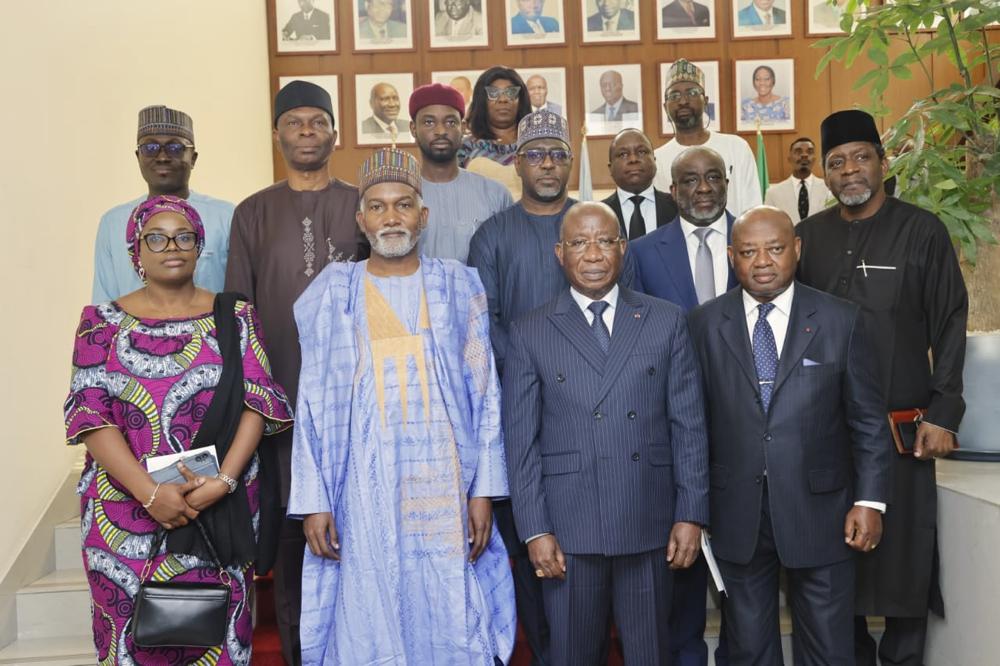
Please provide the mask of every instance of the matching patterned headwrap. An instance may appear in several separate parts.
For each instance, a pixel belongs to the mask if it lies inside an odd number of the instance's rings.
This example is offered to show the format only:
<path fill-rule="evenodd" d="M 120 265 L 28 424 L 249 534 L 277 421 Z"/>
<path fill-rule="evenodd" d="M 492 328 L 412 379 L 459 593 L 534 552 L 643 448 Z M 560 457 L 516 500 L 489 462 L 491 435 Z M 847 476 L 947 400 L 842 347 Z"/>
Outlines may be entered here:
<path fill-rule="evenodd" d="M 705 75 L 701 69 L 686 59 L 681 58 L 677 60 L 672 64 L 667 73 L 665 90 L 677 83 L 686 82 L 694 83 L 704 89 L 705 85 Z"/>
<path fill-rule="evenodd" d="M 129 256 L 134 269 L 141 279 L 145 281 L 145 272 L 140 262 L 140 250 L 142 231 L 147 221 L 154 215 L 164 212 L 173 212 L 182 216 L 190 223 L 197 238 L 195 250 L 199 257 L 205 245 L 205 230 L 199 214 L 186 200 L 175 196 L 167 195 L 159 195 L 150 198 L 139 204 L 131 213 L 126 230 L 126 240 Z"/>
<path fill-rule="evenodd" d="M 411 186 L 420 194 L 422 185 L 419 164 L 415 158 L 408 153 L 393 147 L 378 149 L 367 159 L 363 162 L 359 169 L 359 194 L 363 195 L 367 189 L 373 185 L 386 182 L 400 182 Z"/>

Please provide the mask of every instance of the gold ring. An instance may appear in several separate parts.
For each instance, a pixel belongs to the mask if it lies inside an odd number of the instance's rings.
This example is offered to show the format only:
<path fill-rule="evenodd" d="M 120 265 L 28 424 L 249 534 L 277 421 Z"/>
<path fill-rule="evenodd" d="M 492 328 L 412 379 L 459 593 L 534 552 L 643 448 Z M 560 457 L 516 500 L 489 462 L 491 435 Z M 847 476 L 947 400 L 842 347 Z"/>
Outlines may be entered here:
<path fill-rule="evenodd" d="M 541 569 L 536 569 L 535 572 L 536 577 L 543 578 L 545 574 L 543 570 Z"/>

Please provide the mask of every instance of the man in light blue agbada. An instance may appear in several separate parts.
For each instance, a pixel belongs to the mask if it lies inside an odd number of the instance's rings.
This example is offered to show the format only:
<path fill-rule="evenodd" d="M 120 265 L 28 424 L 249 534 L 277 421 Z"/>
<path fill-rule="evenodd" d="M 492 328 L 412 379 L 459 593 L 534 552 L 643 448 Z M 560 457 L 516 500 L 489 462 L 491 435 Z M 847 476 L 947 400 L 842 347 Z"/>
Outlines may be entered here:
<path fill-rule="evenodd" d="M 124 242 L 126 225 L 133 210 L 150 196 L 173 195 L 186 199 L 198 212 L 205 227 L 205 247 L 198 260 L 194 278 L 196 285 L 213 292 L 223 291 L 230 226 L 234 208 L 232 203 L 194 192 L 189 189 L 190 176 L 198 156 L 194 143 L 192 119 L 184 112 L 163 106 L 150 106 L 139 111 L 136 154 L 140 172 L 148 187 L 146 195 L 112 208 L 101 217 L 96 239 L 92 302 L 99 303 L 112 300 L 142 287 L 143 283 L 135 272 Z"/>
<path fill-rule="evenodd" d="M 304 555 L 301 635 L 303 663 L 346 666 L 379 665 L 491 666 L 507 662 L 512 652 L 516 626 L 513 583 L 505 547 L 492 521 L 492 499 L 509 495 L 500 425 L 499 385 L 490 343 L 486 294 L 475 271 L 454 261 L 421 257 L 416 246 L 429 214 L 422 204 L 420 167 L 411 155 L 390 147 L 378 151 L 361 166 L 358 222 L 373 247 L 366 262 L 328 265 L 300 297 L 294 307 L 302 351 L 296 430 L 294 436 L 289 517 L 301 517 L 308 545 Z"/>

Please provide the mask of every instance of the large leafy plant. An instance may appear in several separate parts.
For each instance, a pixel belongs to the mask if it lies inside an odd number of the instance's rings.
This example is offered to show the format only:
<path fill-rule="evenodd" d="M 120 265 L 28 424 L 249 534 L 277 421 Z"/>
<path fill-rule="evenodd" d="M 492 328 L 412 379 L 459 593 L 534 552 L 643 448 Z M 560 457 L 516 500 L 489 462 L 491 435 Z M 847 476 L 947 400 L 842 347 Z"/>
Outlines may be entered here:
<path fill-rule="evenodd" d="M 899 196 L 938 215 L 961 248 L 964 260 L 975 264 L 978 243 L 996 243 L 989 218 L 1000 183 L 1000 126 L 997 121 L 1000 90 L 996 87 L 1000 45 L 1000 29 L 990 26 L 1000 21 L 1000 0 L 898 0 L 875 7 L 862 0 L 847 0 L 840 25 L 847 34 L 819 40 L 813 46 L 830 49 L 818 63 L 817 76 L 835 60 L 850 68 L 862 55 L 873 67 L 856 80 L 855 89 L 869 87 L 871 113 L 886 117 L 890 112 L 883 97 L 892 80 L 926 79 L 929 94 L 917 99 L 887 130 L 882 140 L 891 159 L 891 173 L 897 176 Z M 947 72 L 931 63 L 944 57 L 954 67 Z"/>

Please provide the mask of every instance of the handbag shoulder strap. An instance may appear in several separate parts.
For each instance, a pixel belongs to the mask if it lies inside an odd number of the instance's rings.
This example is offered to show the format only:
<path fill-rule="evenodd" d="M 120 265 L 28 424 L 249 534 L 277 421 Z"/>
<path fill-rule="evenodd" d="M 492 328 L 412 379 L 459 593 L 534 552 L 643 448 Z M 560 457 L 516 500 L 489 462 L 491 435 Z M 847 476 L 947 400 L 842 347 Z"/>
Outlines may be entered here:
<path fill-rule="evenodd" d="M 192 521 L 198 528 L 212 558 L 212 562 L 219 570 L 224 582 L 228 583 L 229 576 L 222 564 L 212 539 L 205 524 L 196 518 Z M 140 575 L 140 584 L 145 583 L 148 579 L 153 560 L 158 552 L 167 534 L 167 530 L 160 527 L 154 535 L 147 558 Z"/>

